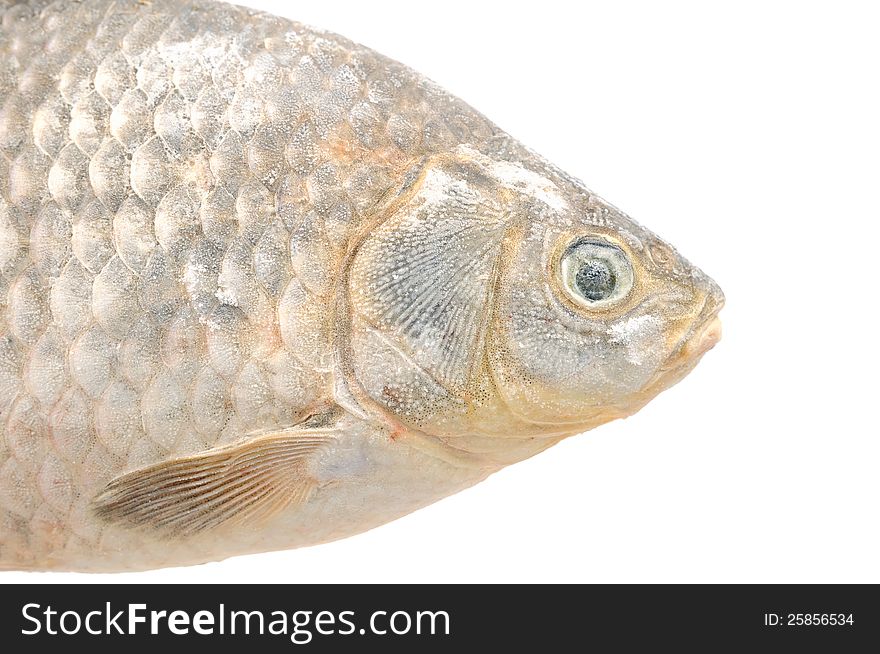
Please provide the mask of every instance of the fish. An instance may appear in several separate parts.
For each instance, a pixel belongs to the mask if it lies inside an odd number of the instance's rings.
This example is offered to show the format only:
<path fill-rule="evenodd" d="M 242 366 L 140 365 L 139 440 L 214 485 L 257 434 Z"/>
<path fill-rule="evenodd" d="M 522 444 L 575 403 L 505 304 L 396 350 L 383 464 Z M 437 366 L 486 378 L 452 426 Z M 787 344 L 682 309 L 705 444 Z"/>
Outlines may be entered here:
<path fill-rule="evenodd" d="M 474 485 L 506 466 L 533 456 L 562 440 L 631 414 L 688 374 L 719 338 L 723 294 L 717 284 L 660 238 L 419 73 L 343 37 L 265 13 L 209 0 L 84 0 L 80 2 L 0 1 L 0 569 L 114 572 L 196 564 L 238 555 L 320 544 L 371 529 Z"/>

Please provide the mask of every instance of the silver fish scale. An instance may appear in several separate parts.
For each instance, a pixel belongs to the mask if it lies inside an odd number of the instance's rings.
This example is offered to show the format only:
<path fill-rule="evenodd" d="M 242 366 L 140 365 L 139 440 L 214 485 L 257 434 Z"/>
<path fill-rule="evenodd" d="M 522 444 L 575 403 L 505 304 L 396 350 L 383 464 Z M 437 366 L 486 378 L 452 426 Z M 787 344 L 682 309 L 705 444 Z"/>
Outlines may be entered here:
<path fill-rule="evenodd" d="M 18 560 L 98 546 L 108 550 L 125 547 L 90 514 L 89 501 L 110 479 L 130 470 L 227 442 L 258 430 L 285 427 L 328 393 L 330 294 L 350 234 L 414 161 L 463 141 L 480 144 L 496 130 L 484 118 L 405 67 L 339 37 L 261 13 L 219 3 L 88 1 L 0 3 L 0 420 L 0 560 Z"/>

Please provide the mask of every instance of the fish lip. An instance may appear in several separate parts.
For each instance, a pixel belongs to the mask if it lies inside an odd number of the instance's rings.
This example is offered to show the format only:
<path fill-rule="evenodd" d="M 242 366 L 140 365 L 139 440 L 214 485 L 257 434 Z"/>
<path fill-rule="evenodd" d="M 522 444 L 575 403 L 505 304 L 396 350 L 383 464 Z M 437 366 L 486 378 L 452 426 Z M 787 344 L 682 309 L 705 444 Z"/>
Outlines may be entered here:
<path fill-rule="evenodd" d="M 660 370 L 661 375 L 677 369 L 700 357 L 717 344 L 721 337 L 721 323 L 719 315 L 725 304 L 725 298 L 719 287 L 713 284 L 703 301 L 703 305 L 684 336 L 679 340 L 672 352 L 667 358 Z"/>

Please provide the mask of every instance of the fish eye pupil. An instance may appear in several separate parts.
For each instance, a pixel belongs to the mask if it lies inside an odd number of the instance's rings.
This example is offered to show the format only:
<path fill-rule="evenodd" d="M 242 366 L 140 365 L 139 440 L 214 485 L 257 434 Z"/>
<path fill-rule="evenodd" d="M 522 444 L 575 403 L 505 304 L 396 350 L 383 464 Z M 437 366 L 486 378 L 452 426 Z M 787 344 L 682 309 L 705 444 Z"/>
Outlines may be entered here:
<path fill-rule="evenodd" d="M 598 258 L 591 258 L 583 261 L 575 276 L 575 283 L 578 289 L 587 300 L 598 301 L 608 298 L 614 291 L 617 281 L 615 273 L 606 261 Z"/>

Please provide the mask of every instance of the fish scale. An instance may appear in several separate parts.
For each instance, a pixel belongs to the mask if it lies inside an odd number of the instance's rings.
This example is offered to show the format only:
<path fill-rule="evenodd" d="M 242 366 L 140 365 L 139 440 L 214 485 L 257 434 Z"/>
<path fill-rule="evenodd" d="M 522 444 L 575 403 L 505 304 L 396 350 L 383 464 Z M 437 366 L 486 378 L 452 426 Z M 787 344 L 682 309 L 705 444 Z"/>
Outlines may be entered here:
<path fill-rule="evenodd" d="M 194 2 L 87 2 L 3 3 L 0 39 L 0 178 L 0 260 L 3 320 L 0 413 L 5 429 L 0 456 L 0 561 L 40 555 L 41 550 L 98 546 L 102 533 L 87 514 L 91 496 L 117 474 L 171 457 L 194 453 L 253 431 L 284 426 L 326 392 L 327 378 L 312 365 L 320 361 L 331 273 L 325 267 L 407 160 L 427 155 L 452 140 L 444 110 L 452 100 L 407 69 L 348 41 L 240 7 Z M 493 128 L 474 112 L 460 106 L 455 128 L 488 136 Z M 315 347 L 300 355 L 302 341 Z"/>

